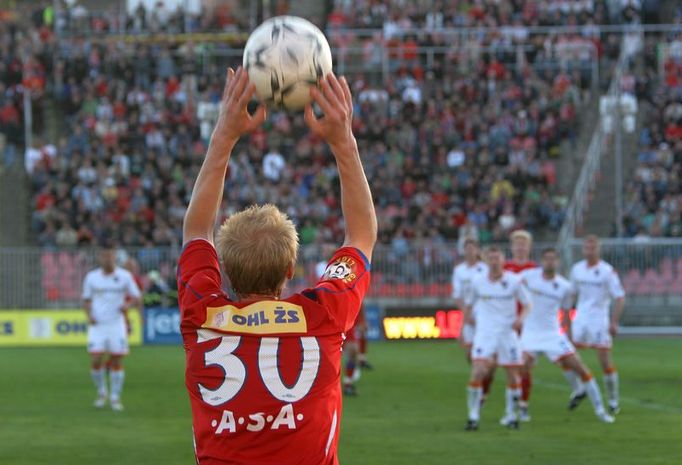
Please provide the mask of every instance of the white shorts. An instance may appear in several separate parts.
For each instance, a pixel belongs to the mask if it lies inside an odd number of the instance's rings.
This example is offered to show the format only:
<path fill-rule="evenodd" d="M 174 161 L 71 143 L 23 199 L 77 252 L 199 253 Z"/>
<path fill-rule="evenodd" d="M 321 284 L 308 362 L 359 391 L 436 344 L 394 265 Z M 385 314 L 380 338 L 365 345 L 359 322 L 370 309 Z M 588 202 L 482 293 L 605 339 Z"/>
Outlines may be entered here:
<path fill-rule="evenodd" d="M 467 323 L 463 325 L 461 330 L 460 337 L 462 343 L 466 346 L 472 346 L 475 330 L 473 325 Z"/>
<path fill-rule="evenodd" d="M 522 350 L 519 336 L 512 328 L 506 330 L 497 332 L 476 330 L 474 337 L 471 355 L 472 360 L 491 360 L 496 357 L 497 363 L 501 366 L 519 366 L 523 365 Z"/>
<path fill-rule="evenodd" d="M 524 353 L 531 355 L 533 359 L 537 359 L 540 355 L 544 355 L 553 363 L 563 358 L 575 354 L 575 348 L 565 335 L 560 334 L 542 337 L 538 337 L 537 335 L 524 333 L 521 338 L 521 343 Z"/>
<path fill-rule="evenodd" d="M 608 324 L 600 320 L 593 320 L 581 318 L 576 318 L 572 323 L 572 337 L 575 344 L 580 347 L 601 348 L 612 348 L 612 338 L 609 329 Z"/>
<path fill-rule="evenodd" d="M 123 355 L 128 354 L 129 350 L 127 329 L 124 320 L 122 320 L 110 323 L 96 324 L 88 326 L 88 352 L 93 354 L 104 353 L 109 353 L 113 355 Z"/>

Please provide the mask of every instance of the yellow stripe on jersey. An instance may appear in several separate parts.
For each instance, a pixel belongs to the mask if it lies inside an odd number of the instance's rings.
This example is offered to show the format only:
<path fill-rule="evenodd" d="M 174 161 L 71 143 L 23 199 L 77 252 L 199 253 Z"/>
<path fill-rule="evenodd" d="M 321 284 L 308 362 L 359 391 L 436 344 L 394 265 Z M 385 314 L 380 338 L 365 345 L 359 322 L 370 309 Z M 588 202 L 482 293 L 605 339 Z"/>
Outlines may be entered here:
<path fill-rule="evenodd" d="M 302 333 L 307 332 L 307 324 L 303 308 L 299 305 L 281 301 L 260 301 L 241 308 L 230 305 L 219 307 L 207 307 L 206 319 L 201 328 L 249 334 Z"/>

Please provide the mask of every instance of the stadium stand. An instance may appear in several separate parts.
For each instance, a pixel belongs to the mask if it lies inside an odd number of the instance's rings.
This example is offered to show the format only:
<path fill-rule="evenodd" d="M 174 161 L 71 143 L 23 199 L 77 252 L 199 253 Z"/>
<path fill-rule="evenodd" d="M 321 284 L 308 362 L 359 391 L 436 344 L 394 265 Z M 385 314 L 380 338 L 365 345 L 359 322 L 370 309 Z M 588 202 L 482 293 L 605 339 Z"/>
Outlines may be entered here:
<path fill-rule="evenodd" d="M 596 56 L 606 61 L 617 55 L 617 41 L 589 26 L 621 20 L 621 12 L 601 2 L 512 2 L 510 11 L 492 2 L 473 2 L 470 8 L 443 8 L 429 15 L 415 6 L 403 10 L 398 3 L 385 6 L 349 1 L 330 15 L 328 23 L 334 49 L 341 55 L 359 46 L 369 64 L 377 49 L 387 50 L 395 78 L 378 81 L 371 71 L 350 74 L 357 99 L 355 129 L 377 202 L 384 259 L 375 265 L 376 292 L 410 295 L 446 295 L 453 254 L 444 244 L 470 234 L 486 242 L 503 240 L 510 230 L 521 227 L 554 232 L 562 225 L 564 199 L 556 189 L 556 164 L 561 144 L 575 139 L 576 115 L 594 85 L 585 65 Z M 56 41 L 48 34 L 34 33 L 49 27 L 44 12 L 36 17 L 32 37 L 57 58 L 45 76 L 59 104 L 62 127 L 61 138 L 28 148 L 27 166 L 34 192 L 32 227 L 37 243 L 45 247 L 43 285 L 50 299 L 60 300 L 66 278 L 78 280 L 86 265 L 79 253 L 49 252 L 50 248 L 95 244 L 112 237 L 124 247 L 135 249 L 143 274 L 162 265 L 170 282 L 173 256 L 162 255 L 160 247 L 178 245 L 182 218 L 205 149 L 222 86 L 225 66 L 238 64 L 240 57 L 226 46 L 197 42 L 112 42 L 80 37 Z M 344 229 L 338 216 L 338 187 L 326 148 L 308 134 L 301 116 L 273 112 L 266 127 L 236 147 L 228 176 L 224 216 L 253 202 L 278 202 L 299 224 L 302 244 L 318 246 L 340 241 Z M 140 11 L 125 21 L 124 31 L 177 33 L 210 30 L 238 30 L 244 26 L 234 19 L 197 17 L 180 12 L 168 12 L 157 19 Z M 69 32 L 83 22 L 100 34 L 123 29 L 115 15 L 65 10 L 54 15 L 58 31 Z M 455 39 L 467 43 L 456 52 L 443 52 L 444 36 L 438 32 L 423 34 L 416 28 L 441 26 L 500 27 L 469 31 Z M 530 28 L 553 24 L 588 27 L 547 35 Z M 381 28 L 381 33 L 362 34 L 356 28 Z M 302 275 L 310 278 L 314 263 L 305 263 Z M 431 60 L 423 52 L 431 48 Z M 408 241 L 420 246 L 407 248 Z"/>
<path fill-rule="evenodd" d="M 556 66 L 539 70 L 531 66 L 514 67 L 504 63 L 505 48 L 495 57 L 485 53 L 470 62 L 478 78 L 464 78 L 464 69 L 428 70 L 420 75 L 421 60 L 413 60 L 415 66 L 398 73 L 400 77 L 374 88 L 359 75 L 353 81 L 359 97 L 356 128 L 380 210 L 384 243 L 389 243 L 395 236 L 455 239 L 462 224 L 471 223 L 484 242 L 500 239 L 513 228 L 522 227 L 558 229 L 563 213 L 552 187 L 556 179 L 553 157 L 559 156 L 559 143 L 574 136 L 575 117 L 583 79 Z M 37 201 L 33 226 L 41 245 L 69 245 L 95 243 L 105 236 L 118 238 L 123 246 L 166 245 L 178 240 L 181 218 L 191 187 L 188 183 L 200 162 L 210 130 L 212 105 L 220 95 L 223 68 L 208 64 L 200 45 L 103 44 L 84 42 L 61 42 L 54 86 L 68 127 L 49 162 L 30 167 Z M 291 216 L 302 224 L 302 243 L 338 241 L 343 231 L 335 212 L 336 184 L 328 167 L 332 161 L 317 141 L 308 138 L 301 117 L 274 113 L 267 133 L 256 133 L 236 153 L 229 180 L 247 181 L 248 191 L 229 190 L 228 209 L 240 208 L 251 202 L 277 201 L 287 207 Z M 538 49 L 549 45 L 542 43 L 530 51 L 534 64 L 544 59 Z M 434 215 L 436 206 L 447 214 Z"/>
<path fill-rule="evenodd" d="M 640 103 L 645 103 L 646 110 L 639 138 L 639 145 L 635 173 L 625 189 L 626 205 L 625 217 L 626 235 L 644 240 L 649 237 L 682 237 L 682 43 L 682 35 L 670 38 L 663 48 L 669 52 L 664 60 L 662 74 L 657 72 L 659 65 L 656 55 L 647 53 L 646 69 L 637 83 L 636 89 Z M 647 46 L 653 52 L 656 44 L 652 43 Z"/>

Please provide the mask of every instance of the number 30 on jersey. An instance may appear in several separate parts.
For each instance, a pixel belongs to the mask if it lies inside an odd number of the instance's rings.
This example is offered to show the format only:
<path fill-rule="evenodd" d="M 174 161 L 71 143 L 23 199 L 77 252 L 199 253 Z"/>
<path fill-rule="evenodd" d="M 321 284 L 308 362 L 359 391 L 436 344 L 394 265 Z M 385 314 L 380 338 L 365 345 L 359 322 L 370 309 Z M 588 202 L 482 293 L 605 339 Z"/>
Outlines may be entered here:
<path fill-rule="evenodd" d="M 288 388 L 282 380 L 277 364 L 279 337 L 263 337 L 261 341 L 258 353 L 258 365 L 261 378 L 268 391 L 278 400 L 289 403 L 299 401 L 308 394 L 317 376 L 320 362 L 320 354 L 319 345 L 315 337 L 301 337 L 300 342 L 303 354 L 303 360 L 300 374 L 295 384 Z M 212 350 L 205 353 L 204 359 L 205 367 L 218 366 L 224 371 L 225 375 L 223 382 L 215 389 L 210 389 L 199 383 L 198 388 L 204 402 L 212 406 L 219 406 L 233 399 L 243 387 L 246 377 L 246 368 L 244 364 L 234 353 L 241 341 L 241 336 L 221 336 L 212 331 L 200 330 L 198 343 L 217 337 L 221 337 L 220 343 Z"/>

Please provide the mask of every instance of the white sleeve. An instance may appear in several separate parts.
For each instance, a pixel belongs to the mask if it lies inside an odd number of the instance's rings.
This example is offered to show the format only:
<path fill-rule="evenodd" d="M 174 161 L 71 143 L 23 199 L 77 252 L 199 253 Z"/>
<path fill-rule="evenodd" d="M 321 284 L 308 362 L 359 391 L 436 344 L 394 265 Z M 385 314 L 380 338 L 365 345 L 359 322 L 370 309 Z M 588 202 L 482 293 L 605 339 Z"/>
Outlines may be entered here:
<path fill-rule="evenodd" d="M 83 283 L 82 300 L 88 300 L 92 299 L 93 292 L 91 284 L 91 275 L 92 274 L 88 273 L 85 278 Z"/>
<path fill-rule="evenodd" d="M 522 305 L 526 306 L 530 304 L 530 299 L 527 289 L 526 291 L 526 287 L 523 283 L 523 281 L 519 280 L 516 291 L 516 298 Z"/>
<path fill-rule="evenodd" d="M 452 278 L 451 283 L 452 281 L 452 299 L 458 299 L 463 298 L 463 292 L 462 285 L 455 268 L 453 269 Z"/>
<path fill-rule="evenodd" d="M 625 293 L 622 285 L 618 275 L 615 269 L 611 269 L 610 275 L 608 279 L 608 287 L 611 297 L 615 299 L 624 297 Z"/>
<path fill-rule="evenodd" d="M 473 305 L 477 302 L 478 298 L 478 294 L 476 288 L 476 286 L 472 283 L 473 284 L 468 287 L 464 296 L 464 302 L 465 306 L 469 307 L 473 307 Z"/>
<path fill-rule="evenodd" d="M 564 296 L 561 303 L 561 309 L 566 310 L 570 310 L 573 305 L 575 297 L 575 290 L 574 286 L 570 283 L 568 283 L 566 289 Z"/>
<path fill-rule="evenodd" d="M 128 295 L 129 295 L 135 298 L 140 298 L 141 296 L 141 292 L 134 279 L 133 275 L 130 273 L 128 273 L 128 280 L 127 289 Z"/>

